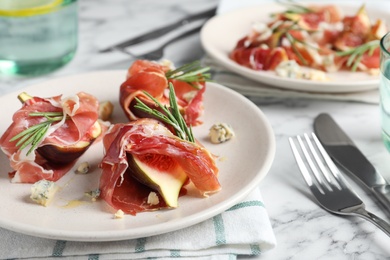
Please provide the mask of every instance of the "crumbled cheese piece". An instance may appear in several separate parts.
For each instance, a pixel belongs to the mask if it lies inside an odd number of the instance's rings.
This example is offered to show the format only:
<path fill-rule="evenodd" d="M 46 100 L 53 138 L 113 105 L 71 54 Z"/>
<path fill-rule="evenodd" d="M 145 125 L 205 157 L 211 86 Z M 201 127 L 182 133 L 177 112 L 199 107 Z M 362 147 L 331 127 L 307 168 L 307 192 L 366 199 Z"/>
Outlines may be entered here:
<path fill-rule="evenodd" d="M 124 217 L 124 212 L 120 209 L 114 214 L 114 218 L 116 219 L 120 219 Z"/>
<path fill-rule="evenodd" d="M 276 74 L 279 76 L 289 78 L 300 78 L 302 73 L 301 68 L 298 63 L 294 60 L 288 60 L 286 61 L 282 61 L 275 69 Z"/>
<path fill-rule="evenodd" d="M 193 90 L 195 91 L 190 91 L 186 93 L 183 95 L 183 99 L 188 102 L 189 102 L 195 97 L 198 92 L 197 90 Z"/>
<path fill-rule="evenodd" d="M 105 121 L 109 120 L 113 112 L 114 107 L 112 103 L 109 101 L 104 101 L 106 102 L 101 102 L 99 105 L 98 117 L 102 120 Z"/>
<path fill-rule="evenodd" d="M 290 40 L 286 38 L 282 38 L 280 45 L 284 47 L 290 47 L 291 45 L 291 44 Z"/>
<path fill-rule="evenodd" d="M 339 69 L 338 68 L 335 63 L 334 59 L 334 55 L 332 54 L 328 54 L 330 55 L 324 55 L 323 57 L 322 64 L 327 72 L 335 72 Z"/>
<path fill-rule="evenodd" d="M 85 192 L 85 195 L 91 198 L 92 201 L 96 201 L 99 197 L 101 192 L 100 193 L 100 189 L 96 189 L 88 192 Z"/>
<path fill-rule="evenodd" d="M 318 30 L 322 30 L 337 31 L 342 31 L 344 28 L 344 24 L 341 22 L 334 23 L 324 22 L 320 22 L 318 25 Z"/>
<path fill-rule="evenodd" d="M 262 22 L 257 21 L 252 24 L 252 29 L 257 32 L 260 33 L 262 33 L 268 30 L 269 29 L 267 24 Z"/>
<path fill-rule="evenodd" d="M 329 79 L 323 71 L 311 69 L 309 71 L 302 74 L 302 78 L 305 79 L 317 81 L 325 81 L 329 80 Z"/>
<path fill-rule="evenodd" d="M 373 69 L 368 69 L 367 71 L 369 75 L 371 75 L 376 76 L 380 74 L 380 69 L 378 68 L 371 68 Z"/>
<path fill-rule="evenodd" d="M 46 180 L 40 180 L 32 185 L 31 190 L 31 194 L 30 198 L 35 202 L 41 205 L 46 206 L 49 204 L 52 199 L 53 199 L 54 195 L 58 189 L 58 187 L 54 182 Z"/>
<path fill-rule="evenodd" d="M 159 199 L 156 193 L 154 192 L 150 192 L 147 199 L 147 203 L 150 205 L 157 205 L 159 203 Z"/>
<path fill-rule="evenodd" d="M 170 60 L 166 59 L 164 59 L 160 61 L 159 64 L 163 66 L 165 66 L 172 70 L 175 69 L 174 63 Z"/>
<path fill-rule="evenodd" d="M 256 22 L 252 24 L 252 28 L 254 32 L 258 33 L 258 35 L 256 38 L 256 40 L 260 41 L 260 42 L 265 40 L 269 38 L 272 34 L 272 30 L 269 28 L 267 24 L 260 22 Z"/>
<path fill-rule="evenodd" d="M 211 142 L 216 144 L 221 143 L 222 143 L 229 140 L 233 137 L 235 136 L 235 134 L 232 128 L 232 127 L 225 123 L 216 123 L 211 127 L 209 131 L 209 135 Z"/>
<path fill-rule="evenodd" d="M 292 60 L 287 60 L 289 61 L 284 61 L 279 64 L 276 68 L 275 71 L 278 76 L 289 78 L 302 79 L 317 81 L 326 81 L 330 79 L 327 77 L 325 72 L 319 70 L 311 69 L 307 71 L 303 71 L 301 67 L 296 61 Z"/>
<path fill-rule="evenodd" d="M 262 49 L 269 49 L 269 46 L 267 44 L 263 43 L 262 44 L 261 43 L 259 47 Z"/>
<path fill-rule="evenodd" d="M 77 168 L 75 172 L 78 174 L 84 174 L 88 173 L 88 172 L 90 168 L 89 164 L 88 162 L 84 162 L 80 164 Z"/>

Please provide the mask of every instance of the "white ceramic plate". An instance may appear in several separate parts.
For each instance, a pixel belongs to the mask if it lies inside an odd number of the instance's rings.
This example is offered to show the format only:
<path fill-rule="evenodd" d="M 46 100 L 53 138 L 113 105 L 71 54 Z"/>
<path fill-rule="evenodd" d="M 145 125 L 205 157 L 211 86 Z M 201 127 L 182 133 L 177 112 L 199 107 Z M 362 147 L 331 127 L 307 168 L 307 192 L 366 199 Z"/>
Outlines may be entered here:
<path fill-rule="evenodd" d="M 270 13 L 279 12 L 285 10 L 284 6 L 277 4 L 264 4 L 251 7 L 247 7 L 216 16 L 208 21 L 203 27 L 201 31 L 201 41 L 206 53 L 227 69 L 250 79 L 273 86 L 286 89 L 314 92 L 334 93 L 363 91 L 377 88 L 379 83 L 379 76 L 373 76 L 363 72 L 342 72 L 328 73 L 329 81 L 323 82 L 298 79 L 291 79 L 279 77 L 272 71 L 255 71 L 240 65 L 229 59 L 228 55 L 234 48 L 238 40 L 248 34 L 254 21 L 270 21 Z M 378 18 L 384 19 L 390 27 L 390 11 L 386 8 L 380 9 L 381 5 L 370 5 L 369 2 L 366 6 L 368 11 L 369 17 L 374 21 Z M 337 4 L 345 15 L 352 15 L 356 13 L 361 3 L 352 4 Z"/>
<path fill-rule="evenodd" d="M 79 162 L 88 161 L 92 167 L 91 172 L 86 175 L 76 175 L 71 171 L 62 179 L 57 182 L 61 188 L 48 208 L 34 203 L 29 199 L 31 184 L 11 184 L 7 174 L 10 170 L 8 158 L 1 152 L 0 159 L 1 168 L 0 181 L 0 227 L 35 236 L 57 239 L 81 241 L 100 241 L 119 240 L 149 236 L 177 230 L 200 222 L 218 214 L 242 200 L 249 192 L 257 186 L 267 173 L 273 161 L 275 150 L 275 143 L 272 129 L 266 118 L 259 108 L 242 96 L 225 87 L 211 82 L 207 87 L 204 103 L 205 113 L 203 117 L 203 125 L 194 128 L 194 135 L 213 153 L 221 157 L 217 162 L 220 172 L 221 191 L 207 198 L 184 196 L 179 199 L 179 209 L 141 213 L 136 216 L 127 215 L 122 219 L 113 219 L 115 212 L 102 201 L 92 202 L 84 196 L 84 192 L 98 188 L 100 173 L 98 166 L 103 154 L 101 143 L 95 144 L 80 158 Z M 27 88 L 23 90 L 32 95 L 48 97 L 60 94 L 69 95 L 82 91 L 92 94 L 101 101 L 110 100 L 115 106 L 113 117 L 113 122 L 123 122 L 127 121 L 118 103 L 119 87 L 125 76 L 125 71 L 102 71 L 56 79 Z M 216 122 L 223 122 L 231 124 L 237 135 L 233 140 L 217 145 L 210 143 L 207 136 L 209 127 Z M 0 97 L 0 111 L 3 111 L 0 126 L 1 134 L 10 125 L 12 115 L 21 105 L 17 98 L 18 92 Z"/>

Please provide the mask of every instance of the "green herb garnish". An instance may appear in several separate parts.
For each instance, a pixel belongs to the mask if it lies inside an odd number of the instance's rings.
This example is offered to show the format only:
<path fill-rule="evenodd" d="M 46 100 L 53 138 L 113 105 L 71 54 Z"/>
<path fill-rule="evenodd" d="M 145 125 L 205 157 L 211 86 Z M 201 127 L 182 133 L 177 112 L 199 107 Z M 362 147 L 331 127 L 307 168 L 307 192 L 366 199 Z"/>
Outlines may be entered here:
<path fill-rule="evenodd" d="M 346 56 L 350 55 L 350 56 L 347 61 L 346 65 L 351 68 L 352 71 L 356 71 L 364 53 L 368 52 L 368 55 L 372 55 L 374 51 L 379 45 L 379 40 L 375 40 L 368 42 L 355 48 L 350 49 L 345 51 L 340 51 L 336 52 L 336 55 L 341 56 Z"/>
<path fill-rule="evenodd" d="M 44 121 L 35 125 L 31 126 L 13 137 L 8 141 L 12 142 L 18 140 L 15 146 L 19 147 L 19 150 L 22 150 L 30 144 L 31 144 L 31 148 L 28 151 L 26 155 L 29 155 L 39 144 L 42 140 L 46 134 L 50 126 L 54 123 L 63 120 L 63 112 L 35 112 L 28 115 L 34 117 L 45 117 L 47 121 Z"/>
<path fill-rule="evenodd" d="M 169 70 L 165 75 L 166 75 L 167 79 L 174 79 L 186 82 L 193 86 L 193 87 L 198 88 L 197 86 L 192 83 L 200 81 L 206 81 L 210 79 L 211 77 L 210 73 L 206 73 L 211 69 L 208 67 L 202 67 L 201 68 L 199 60 L 194 62 L 190 63 L 173 70 Z"/>
<path fill-rule="evenodd" d="M 147 92 L 145 90 L 144 92 L 149 98 L 153 100 L 158 107 L 164 112 L 162 112 L 156 109 L 153 109 L 148 106 L 139 99 L 135 98 L 137 102 L 135 108 L 139 109 L 151 115 L 165 123 L 173 127 L 177 136 L 182 139 L 191 142 L 195 142 L 195 140 L 192 132 L 192 128 L 187 126 L 185 121 L 181 114 L 178 106 L 174 89 L 172 83 L 169 83 L 169 97 L 170 109 L 165 105 L 163 105 L 156 99 Z"/>
<path fill-rule="evenodd" d="M 301 5 L 295 2 L 290 0 L 284 1 L 280 0 L 276 0 L 277 3 L 287 6 L 289 8 L 285 11 L 281 13 L 284 14 L 299 14 L 312 13 L 315 12 L 311 9 Z M 278 14 L 276 14 L 271 14 L 271 16 L 274 16 Z"/>

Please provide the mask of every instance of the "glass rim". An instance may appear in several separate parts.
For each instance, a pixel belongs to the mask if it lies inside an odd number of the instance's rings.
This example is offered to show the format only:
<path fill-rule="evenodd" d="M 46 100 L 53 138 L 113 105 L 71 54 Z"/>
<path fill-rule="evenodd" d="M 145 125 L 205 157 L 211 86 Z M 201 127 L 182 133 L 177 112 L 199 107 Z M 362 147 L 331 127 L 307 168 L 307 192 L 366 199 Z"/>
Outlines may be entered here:
<path fill-rule="evenodd" d="M 74 1 L 64 0 L 55 0 L 50 3 L 45 5 L 44 5 L 33 7 L 20 9 L 2 10 L 0 8 L 0 16 L 15 17 L 23 17 L 39 15 L 49 13 L 61 7 L 61 6 L 69 4 L 69 2 L 73 2 Z"/>
<path fill-rule="evenodd" d="M 388 32 L 381 38 L 380 43 L 380 47 L 382 51 L 386 53 L 386 54 L 390 56 L 390 51 L 385 47 L 384 43 L 385 39 L 388 39 L 386 38 L 390 37 L 390 32 Z"/>

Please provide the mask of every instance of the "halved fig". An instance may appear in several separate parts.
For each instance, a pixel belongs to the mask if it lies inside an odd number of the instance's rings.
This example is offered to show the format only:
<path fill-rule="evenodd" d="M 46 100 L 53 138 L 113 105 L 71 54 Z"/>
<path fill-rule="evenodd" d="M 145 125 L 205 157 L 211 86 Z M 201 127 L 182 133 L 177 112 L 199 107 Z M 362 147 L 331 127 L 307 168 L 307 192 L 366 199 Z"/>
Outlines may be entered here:
<path fill-rule="evenodd" d="M 94 142 L 97 137 L 99 137 L 102 131 L 99 121 L 96 121 L 84 139 L 74 144 L 67 146 L 58 145 L 54 144 L 49 144 L 41 146 L 36 150 L 40 155 L 49 161 L 58 164 L 64 164 L 69 163 L 79 158 L 90 146 Z"/>
<path fill-rule="evenodd" d="M 178 207 L 178 198 L 182 187 L 187 180 L 188 177 L 180 165 L 171 158 L 167 156 L 159 154 L 154 154 L 136 155 L 128 154 L 129 169 L 131 169 L 132 175 L 135 179 L 156 191 L 161 195 L 168 206 L 174 208 Z"/>
<path fill-rule="evenodd" d="M 368 40 L 378 40 L 380 39 L 386 34 L 387 30 L 387 29 L 386 25 L 384 21 L 380 19 L 379 19 L 375 22 L 376 23 L 372 25 L 370 33 L 368 37 Z"/>

